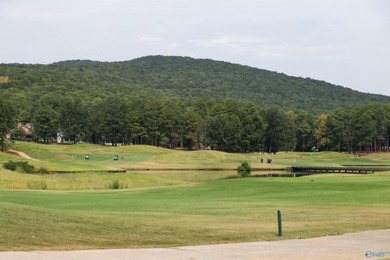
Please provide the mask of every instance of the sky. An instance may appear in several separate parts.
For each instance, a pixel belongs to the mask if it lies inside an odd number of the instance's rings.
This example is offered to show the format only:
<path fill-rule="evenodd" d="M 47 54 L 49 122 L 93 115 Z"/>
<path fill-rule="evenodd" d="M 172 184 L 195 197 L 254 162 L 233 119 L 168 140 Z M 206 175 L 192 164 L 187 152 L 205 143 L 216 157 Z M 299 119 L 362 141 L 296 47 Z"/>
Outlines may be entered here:
<path fill-rule="evenodd" d="M 34 63 L 47 64 L 64 60 L 85 59 L 100 61 L 124 61 L 150 55 L 167 55 L 214 59 L 284 73 L 288 75 L 321 80 L 363 92 L 390 96 L 390 0 L 328 0 L 324 1 L 304 0 L 33 0 L 0 0 L 0 63 Z"/>

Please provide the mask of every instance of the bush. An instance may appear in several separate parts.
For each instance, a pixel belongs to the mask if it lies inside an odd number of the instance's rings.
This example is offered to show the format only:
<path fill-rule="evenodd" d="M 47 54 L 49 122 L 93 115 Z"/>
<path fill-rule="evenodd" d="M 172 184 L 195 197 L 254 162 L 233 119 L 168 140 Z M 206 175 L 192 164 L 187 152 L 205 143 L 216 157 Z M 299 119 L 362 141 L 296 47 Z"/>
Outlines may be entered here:
<path fill-rule="evenodd" d="M 32 165 L 25 161 L 23 162 L 18 161 L 20 162 L 8 161 L 10 162 L 3 163 L 3 167 L 6 169 L 13 171 L 17 171 L 30 174 L 39 173 L 45 174 L 49 171 L 45 168 L 41 167 L 37 169 Z"/>
<path fill-rule="evenodd" d="M 25 173 L 32 174 L 35 172 L 35 167 L 32 165 L 28 164 L 28 162 L 24 161 L 26 162 L 20 162 L 18 166 L 18 167 L 21 171 Z"/>
<path fill-rule="evenodd" d="M 114 180 L 110 186 L 111 189 L 119 189 L 120 188 L 120 184 L 118 180 L 115 180 L 115 182 Z"/>
<path fill-rule="evenodd" d="M 41 167 L 37 169 L 36 172 L 36 173 L 43 174 L 47 174 L 48 172 L 49 171 L 45 168 Z"/>
<path fill-rule="evenodd" d="M 8 161 L 10 162 L 3 163 L 3 167 L 6 169 L 13 171 L 15 171 L 17 168 L 17 163 L 12 161 Z"/>
<path fill-rule="evenodd" d="M 245 177 L 250 176 L 251 172 L 251 165 L 247 162 L 242 162 L 240 166 L 238 167 L 237 172 L 241 177 Z"/>

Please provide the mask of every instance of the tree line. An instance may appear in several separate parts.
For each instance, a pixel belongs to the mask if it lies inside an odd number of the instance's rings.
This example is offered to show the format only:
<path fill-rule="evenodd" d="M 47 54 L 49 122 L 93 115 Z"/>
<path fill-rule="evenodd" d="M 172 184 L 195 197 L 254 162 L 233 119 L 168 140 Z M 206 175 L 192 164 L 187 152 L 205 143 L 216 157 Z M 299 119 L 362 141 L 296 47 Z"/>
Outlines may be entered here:
<path fill-rule="evenodd" d="M 45 143 L 55 142 L 60 135 L 62 142 L 77 143 L 82 141 L 97 144 L 123 145 L 142 144 L 169 148 L 210 149 L 231 152 L 249 152 L 260 151 L 270 153 L 281 151 L 315 151 L 322 150 L 351 152 L 356 151 L 385 151 L 389 150 L 390 128 L 390 104 L 374 104 L 340 108 L 330 113 L 317 115 L 302 111 L 287 110 L 277 107 L 262 107 L 252 103 L 233 100 L 205 99 L 184 100 L 165 96 L 136 96 L 132 98 L 116 95 L 106 96 L 92 101 L 70 96 L 50 93 L 41 97 L 32 105 L 21 104 L 11 99 L 0 98 L 0 130 L 2 135 L 0 144 L 2 148 L 6 146 L 6 134 L 11 133 L 13 138 L 22 139 L 26 133 L 15 127 L 18 123 L 31 123 L 33 140 Z"/>

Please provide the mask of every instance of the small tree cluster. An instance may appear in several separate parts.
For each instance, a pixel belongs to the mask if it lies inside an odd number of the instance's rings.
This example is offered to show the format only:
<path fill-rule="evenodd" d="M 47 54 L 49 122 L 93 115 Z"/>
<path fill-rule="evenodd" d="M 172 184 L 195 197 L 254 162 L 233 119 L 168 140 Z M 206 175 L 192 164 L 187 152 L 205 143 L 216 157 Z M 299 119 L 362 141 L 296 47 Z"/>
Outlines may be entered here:
<path fill-rule="evenodd" d="M 238 167 L 237 172 L 241 177 L 245 177 L 250 176 L 251 172 L 251 165 L 247 162 L 242 162 L 240 166 Z"/>

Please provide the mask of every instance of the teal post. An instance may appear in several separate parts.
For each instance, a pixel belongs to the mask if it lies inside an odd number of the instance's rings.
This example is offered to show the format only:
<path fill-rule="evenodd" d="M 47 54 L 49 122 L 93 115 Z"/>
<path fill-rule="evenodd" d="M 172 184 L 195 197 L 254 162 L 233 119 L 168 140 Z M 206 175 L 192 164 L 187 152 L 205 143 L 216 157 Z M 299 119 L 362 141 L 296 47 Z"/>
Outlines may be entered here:
<path fill-rule="evenodd" d="M 282 226 L 281 211 L 279 210 L 277 211 L 278 227 L 278 236 L 282 236 Z"/>

